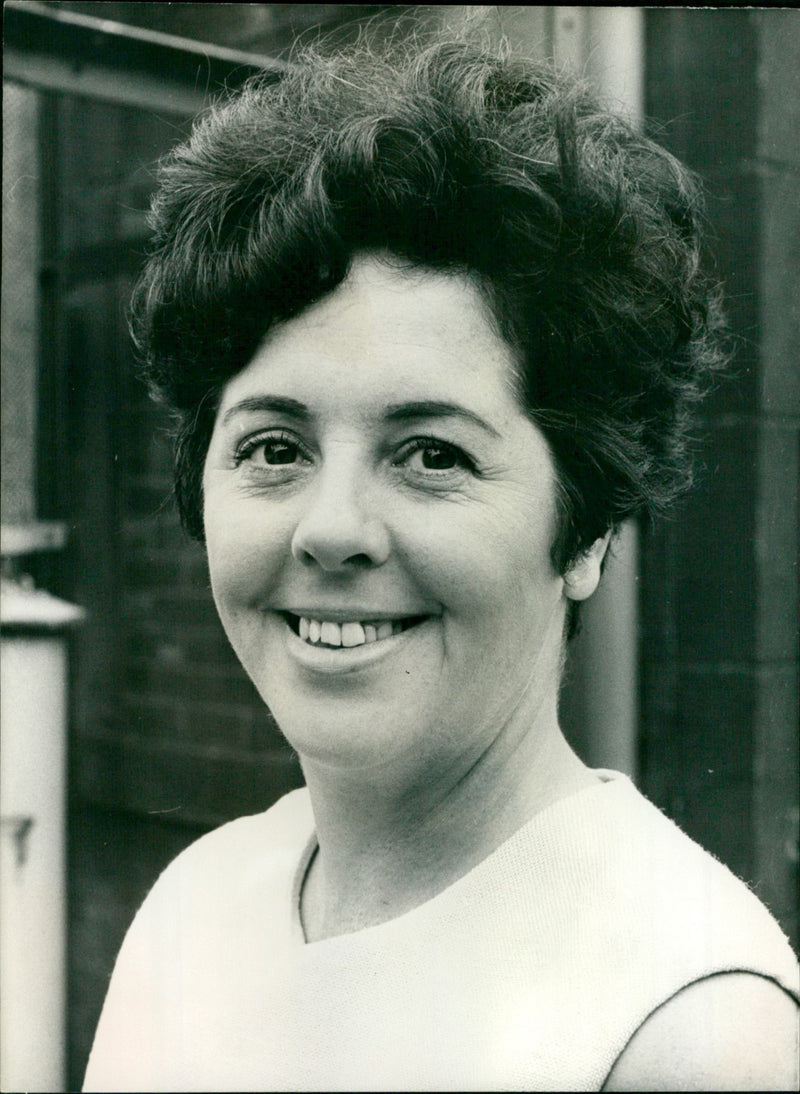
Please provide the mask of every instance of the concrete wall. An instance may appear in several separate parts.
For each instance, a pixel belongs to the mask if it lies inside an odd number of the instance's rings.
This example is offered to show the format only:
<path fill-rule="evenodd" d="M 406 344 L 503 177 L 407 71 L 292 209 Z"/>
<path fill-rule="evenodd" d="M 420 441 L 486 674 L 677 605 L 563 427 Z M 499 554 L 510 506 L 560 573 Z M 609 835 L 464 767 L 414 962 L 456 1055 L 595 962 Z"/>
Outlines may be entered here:
<path fill-rule="evenodd" d="M 725 289 L 734 352 L 731 378 L 721 384 L 708 406 L 699 487 L 677 519 L 656 528 L 645 540 L 643 570 L 643 774 L 646 791 L 691 833 L 753 884 L 797 942 L 797 656 L 798 386 L 800 246 L 797 199 L 800 20 L 795 11 L 652 9 L 647 12 L 647 115 L 665 125 L 661 139 L 707 179 L 713 252 Z"/>

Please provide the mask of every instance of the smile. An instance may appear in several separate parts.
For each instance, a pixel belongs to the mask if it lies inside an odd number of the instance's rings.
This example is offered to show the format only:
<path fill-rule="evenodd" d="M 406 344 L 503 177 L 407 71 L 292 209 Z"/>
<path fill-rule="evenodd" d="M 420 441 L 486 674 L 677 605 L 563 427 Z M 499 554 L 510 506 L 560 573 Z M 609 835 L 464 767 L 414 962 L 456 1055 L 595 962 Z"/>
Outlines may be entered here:
<path fill-rule="evenodd" d="M 307 644 L 329 648 L 350 649 L 383 641 L 399 634 L 422 621 L 426 616 L 416 616 L 398 619 L 367 621 L 339 621 L 317 619 L 305 616 L 299 616 L 292 613 L 283 613 L 288 624 L 294 633 Z"/>

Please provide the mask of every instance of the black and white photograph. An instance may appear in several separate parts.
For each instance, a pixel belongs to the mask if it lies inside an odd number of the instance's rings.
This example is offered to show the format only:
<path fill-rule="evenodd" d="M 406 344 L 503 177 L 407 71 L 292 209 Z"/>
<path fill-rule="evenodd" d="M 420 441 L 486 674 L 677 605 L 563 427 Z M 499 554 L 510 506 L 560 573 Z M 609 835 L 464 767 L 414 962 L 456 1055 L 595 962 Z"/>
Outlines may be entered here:
<path fill-rule="evenodd" d="M 800 13 L 795 7 L 378 5 L 5 0 L 3 8 L 2 471 L 0 643 L 0 1088 L 3 1092 L 514 1091 L 793 1091 L 800 1081 L 800 595 Z"/>

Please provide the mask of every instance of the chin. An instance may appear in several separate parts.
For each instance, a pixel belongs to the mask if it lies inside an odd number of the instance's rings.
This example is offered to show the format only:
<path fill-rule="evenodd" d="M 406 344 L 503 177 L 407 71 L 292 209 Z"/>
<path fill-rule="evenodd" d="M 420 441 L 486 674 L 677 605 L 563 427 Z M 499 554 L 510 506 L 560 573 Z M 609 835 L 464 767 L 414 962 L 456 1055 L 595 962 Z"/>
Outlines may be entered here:
<path fill-rule="evenodd" d="M 335 711 L 335 704 L 327 702 L 323 710 L 310 709 L 304 704 L 294 703 L 286 710 L 281 703 L 274 704 L 273 714 L 283 735 L 298 755 L 305 772 L 315 765 L 345 777 L 349 773 L 362 777 L 370 771 L 378 782 L 412 776 L 411 768 L 429 769 L 432 760 L 429 747 L 419 729 L 427 720 L 407 709 L 394 715 L 384 709 L 381 717 L 377 717 L 374 710 L 358 710 L 357 705 L 348 703 L 346 709 Z"/>

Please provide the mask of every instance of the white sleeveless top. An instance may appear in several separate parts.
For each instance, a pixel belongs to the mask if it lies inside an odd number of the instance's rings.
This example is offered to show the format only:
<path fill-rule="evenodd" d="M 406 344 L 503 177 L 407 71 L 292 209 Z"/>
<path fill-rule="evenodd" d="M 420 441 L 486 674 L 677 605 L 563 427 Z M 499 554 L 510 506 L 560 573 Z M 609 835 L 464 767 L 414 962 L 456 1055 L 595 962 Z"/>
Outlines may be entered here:
<path fill-rule="evenodd" d="M 315 844 L 313 816 L 306 790 L 293 792 L 264 814 L 233 821 L 199 840 L 164 871 L 126 936 L 105 1003 L 86 1075 L 86 1091 L 441 1090 L 599 1090 L 629 1039 L 653 1010 L 689 983 L 718 972 L 747 971 L 771 978 L 798 996 L 797 961 L 775 921 L 748 888 L 647 802 L 623 775 L 598 771 L 602 781 L 543 810 L 469 873 L 430 901 L 387 923 L 316 943 L 305 943 L 299 916 L 299 888 Z"/>

